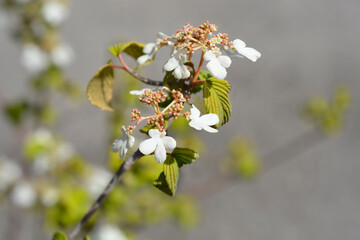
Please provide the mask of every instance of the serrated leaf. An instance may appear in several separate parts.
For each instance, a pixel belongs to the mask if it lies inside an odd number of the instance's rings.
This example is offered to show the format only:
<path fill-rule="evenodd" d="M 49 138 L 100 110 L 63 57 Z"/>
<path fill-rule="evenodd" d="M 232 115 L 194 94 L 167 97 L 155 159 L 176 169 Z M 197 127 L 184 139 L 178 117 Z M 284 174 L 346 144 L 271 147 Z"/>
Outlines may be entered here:
<path fill-rule="evenodd" d="M 126 53 L 130 56 L 136 59 L 141 56 L 144 55 L 143 50 L 145 44 L 132 41 L 133 42 L 124 43 L 120 43 L 116 45 L 111 46 L 108 50 L 115 56 L 117 57 L 121 52 L 125 52 Z"/>
<path fill-rule="evenodd" d="M 214 113 L 219 116 L 220 122 L 215 126 L 218 128 L 228 122 L 231 114 L 231 105 L 228 94 L 229 94 L 231 87 L 229 83 L 225 80 L 220 80 L 213 77 L 207 79 L 203 86 L 203 96 L 206 109 L 208 113 Z"/>
<path fill-rule="evenodd" d="M 114 71 L 110 64 L 107 64 L 100 68 L 90 81 L 88 85 L 87 92 L 87 96 L 91 104 L 96 106 L 103 110 L 113 111 L 111 102 L 113 95 L 114 75 Z"/>
<path fill-rule="evenodd" d="M 158 178 L 158 179 L 153 182 L 153 186 L 157 188 L 166 194 L 170 196 L 173 196 L 172 192 L 169 187 L 167 183 L 166 178 L 164 172 L 161 172 L 161 173 Z"/>
<path fill-rule="evenodd" d="M 196 160 L 199 156 L 198 152 L 194 150 L 186 148 L 175 148 L 171 155 L 175 158 L 179 168 L 183 166 L 183 165 L 190 164 Z"/>
<path fill-rule="evenodd" d="M 165 178 L 171 192 L 171 196 L 174 196 L 177 188 L 177 184 L 179 176 L 179 167 L 176 160 L 173 156 L 169 155 L 168 155 L 164 163 L 164 172 Z"/>
<path fill-rule="evenodd" d="M 201 72 L 200 70 L 200 73 L 198 77 L 199 80 L 206 80 L 212 77 L 212 75 L 207 71 L 202 70 Z"/>
<path fill-rule="evenodd" d="M 52 240 L 68 240 L 68 239 L 65 233 L 61 232 L 56 232 L 53 237 Z"/>

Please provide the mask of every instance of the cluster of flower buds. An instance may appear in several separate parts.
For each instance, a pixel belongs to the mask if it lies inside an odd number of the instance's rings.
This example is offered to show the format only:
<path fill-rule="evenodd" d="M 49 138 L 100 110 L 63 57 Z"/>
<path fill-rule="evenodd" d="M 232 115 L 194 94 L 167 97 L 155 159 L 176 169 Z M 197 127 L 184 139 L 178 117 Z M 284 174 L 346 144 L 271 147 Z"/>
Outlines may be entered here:
<path fill-rule="evenodd" d="M 214 34 L 217 30 L 217 26 L 206 21 L 206 22 L 198 27 L 194 27 L 189 24 L 184 25 L 181 29 L 177 30 L 175 34 L 171 36 L 168 36 L 162 33 L 159 33 L 157 43 L 148 43 L 144 48 L 144 55 L 140 56 L 137 60 L 140 65 L 152 59 L 157 51 L 164 46 L 169 46 L 173 48 L 170 58 L 163 68 L 167 71 L 173 71 L 173 74 L 176 79 L 187 79 L 191 77 L 189 67 L 184 64 L 187 60 L 191 62 L 193 55 L 197 50 L 201 50 L 201 63 L 198 68 L 201 68 L 202 60 L 208 61 L 206 67 L 214 77 L 224 80 L 227 74 L 226 68 L 230 67 L 232 60 L 230 59 L 246 57 L 254 62 L 262 55 L 257 50 L 247 47 L 245 43 L 239 39 L 233 41 L 229 41 L 228 33 L 220 33 Z M 195 79 L 198 76 L 194 75 Z"/>

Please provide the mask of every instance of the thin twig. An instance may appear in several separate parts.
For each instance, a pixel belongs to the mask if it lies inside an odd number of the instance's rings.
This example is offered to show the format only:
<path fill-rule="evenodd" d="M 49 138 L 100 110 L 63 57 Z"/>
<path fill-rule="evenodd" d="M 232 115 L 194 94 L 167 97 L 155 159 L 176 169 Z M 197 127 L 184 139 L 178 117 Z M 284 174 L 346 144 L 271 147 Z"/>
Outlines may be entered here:
<path fill-rule="evenodd" d="M 120 53 L 118 56 L 118 57 L 120 61 L 123 66 L 124 67 L 116 67 L 119 68 L 123 69 L 127 72 L 134 77 L 146 84 L 156 86 L 162 86 L 162 81 L 158 81 L 149 79 L 142 76 L 133 71 L 132 69 L 128 67 L 126 63 L 124 61 Z M 115 66 L 113 65 L 112 65 L 113 67 Z"/>
<path fill-rule="evenodd" d="M 68 239 L 70 240 L 74 238 L 86 224 L 103 203 L 107 197 L 111 192 L 115 186 L 119 181 L 122 175 L 130 169 L 134 163 L 144 155 L 137 148 L 136 152 L 125 161 L 123 163 L 117 171 L 102 193 L 92 205 L 88 211 L 68 235 Z M 174 119 L 174 116 L 170 116 L 168 120 L 168 127 L 169 127 Z"/>
<path fill-rule="evenodd" d="M 80 231 L 99 208 L 118 182 L 123 174 L 128 171 L 131 167 L 137 160 L 143 156 L 143 155 L 138 149 L 136 152 L 125 161 L 123 163 L 117 171 L 103 192 L 97 199 L 90 208 L 89 210 L 68 235 L 69 240 L 73 239 Z"/>

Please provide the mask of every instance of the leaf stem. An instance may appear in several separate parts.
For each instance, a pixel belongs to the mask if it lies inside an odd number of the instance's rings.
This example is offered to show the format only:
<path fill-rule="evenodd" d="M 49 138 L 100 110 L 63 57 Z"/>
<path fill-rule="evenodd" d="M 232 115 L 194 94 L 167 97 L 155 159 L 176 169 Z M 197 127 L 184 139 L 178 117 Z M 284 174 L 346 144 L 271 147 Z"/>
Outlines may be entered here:
<path fill-rule="evenodd" d="M 205 52 L 202 52 L 201 57 L 198 68 L 193 78 L 192 83 L 193 84 L 196 82 L 199 76 L 204 60 L 204 56 Z"/>

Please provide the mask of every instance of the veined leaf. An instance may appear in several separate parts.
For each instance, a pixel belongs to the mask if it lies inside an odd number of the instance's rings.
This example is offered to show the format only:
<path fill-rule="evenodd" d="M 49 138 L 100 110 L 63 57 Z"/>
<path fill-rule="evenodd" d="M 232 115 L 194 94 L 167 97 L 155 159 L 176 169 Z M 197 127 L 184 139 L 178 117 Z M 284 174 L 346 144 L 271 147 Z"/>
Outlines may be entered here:
<path fill-rule="evenodd" d="M 177 184 L 179 176 L 179 168 L 178 164 L 176 160 L 173 156 L 169 155 L 168 154 L 167 158 L 164 163 L 164 171 L 165 179 L 168 185 L 171 192 L 171 196 L 174 196 L 177 188 Z"/>
<path fill-rule="evenodd" d="M 166 178 L 164 172 L 161 172 L 161 173 L 158 178 L 158 179 L 153 182 L 153 186 L 157 188 L 163 192 L 170 196 L 173 196 L 172 192 L 169 187 L 167 183 Z"/>
<path fill-rule="evenodd" d="M 65 233 L 61 232 L 56 232 L 53 237 L 52 240 L 68 240 L 68 239 Z"/>
<path fill-rule="evenodd" d="M 186 148 L 175 148 L 171 154 L 176 160 L 177 163 L 179 168 L 183 166 L 183 165 L 190 164 L 196 160 L 199 156 L 198 152 L 194 150 Z"/>
<path fill-rule="evenodd" d="M 228 95 L 231 88 L 230 84 L 225 80 L 220 80 L 213 77 L 207 79 L 203 86 L 203 96 L 206 109 L 208 113 L 214 113 L 219 116 L 220 122 L 215 126 L 218 128 L 228 122 L 231 114 L 231 104 L 229 100 L 229 96 Z"/>
<path fill-rule="evenodd" d="M 96 106 L 103 110 L 113 111 L 111 102 L 113 95 L 114 75 L 114 71 L 110 64 L 110 63 L 100 68 L 90 81 L 88 85 L 87 92 L 87 96 L 91 104 Z"/>
<path fill-rule="evenodd" d="M 136 59 L 141 56 L 144 55 L 143 50 L 145 44 L 132 41 L 133 42 L 124 43 L 120 43 L 116 45 L 111 46 L 108 50 L 115 56 L 117 57 L 121 52 L 125 52 L 126 53 L 130 56 Z"/>

